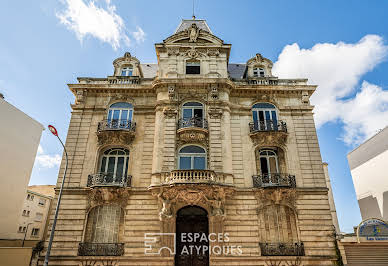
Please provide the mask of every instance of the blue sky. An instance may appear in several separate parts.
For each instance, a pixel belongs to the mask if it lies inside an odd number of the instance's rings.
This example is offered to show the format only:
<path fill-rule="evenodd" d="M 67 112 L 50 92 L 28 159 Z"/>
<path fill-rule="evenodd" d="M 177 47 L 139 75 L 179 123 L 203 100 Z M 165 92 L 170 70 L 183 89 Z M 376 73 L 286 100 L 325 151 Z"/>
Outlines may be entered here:
<path fill-rule="evenodd" d="M 345 155 L 358 144 L 388 124 L 388 60 L 388 23 L 385 16 L 388 9 L 388 2 L 380 1 L 239 1 L 214 1 L 195 0 L 197 18 L 206 19 L 214 34 L 233 46 L 229 62 L 238 63 L 245 62 L 259 52 L 274 62 L 274 73 L 281 77 L 306 77 L 319 86 L 316 95 L 311 100 L 316 106 L 315 112 L 319 139 L 323 160 L 328 162 L 341 229 L 348 232 L 361 220 L 351 177 Z M 75 83 L 78 76 L 104 77 L 113 73 L 112 61 L 128 50 L 143 63 L 156 61 L 154 44 L 161 41 L 173 33 L 182 18 L 190 18 L 192 13 L 192 1 L 106 0 L 63 0 L 9 1 L 1 0 L 0 19 L 0 90 L 5 96 L 6 100 L 43 124 L 54 124 L 65 139 L 71 113 L 70 104 L 75 100 L 65 84 Z M 30 184 L 55 184 L 61 152 L 59 145 L 46 129 L 42 135 L 41 143 L 31 178 Z"/>

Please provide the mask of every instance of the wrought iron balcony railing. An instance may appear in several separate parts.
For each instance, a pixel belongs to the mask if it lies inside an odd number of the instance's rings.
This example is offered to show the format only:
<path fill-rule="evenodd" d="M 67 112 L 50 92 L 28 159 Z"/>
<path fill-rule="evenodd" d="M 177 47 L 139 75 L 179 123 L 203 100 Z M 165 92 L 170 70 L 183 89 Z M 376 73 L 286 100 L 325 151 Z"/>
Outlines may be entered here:
<path fill-rule="evenodd" d="M 84 242 L 86 243 L 79 243 L 78 254 L 80 256 L 122 256 L 124 253 L 124 243 L 90 243 Z"/>
<path fill-rule="evenodd" d="M 293 175 L 288 174 L 284 173 L 266 173 L 268 174 L 254 175 L 252 176 L 253 180 L 253 186 L 258 188 L 269 187 L 289 187 L 294 188 L 296 187 L 296 183 L 295 176 Z"/>
<path fill-rule="evenodd" d="M 95 174 L 92 174 L 88 176 L 87 186 L 89 187 L 104 186 L 109 186 L 126 187 L 130 187 L 131 185 L 131 178 L 133 178 L 129 175 L 123 176 L 116 176 L 112 173 L 99 173 Z"/>
<path fill-rule="evenodd" d="M 305 255 L 304 246 L 303 242 L 298 242 L 296 243 L 259 243 L 261 251 L 261 255 L 264 256 L 303 256 Z"/>
<path fill-rule="evenodd" d="M 252 132 L 269 131 L 278 131 L 287 132 L 287 127 L 286 123 L 280 120 L 268 120 L 264 121 L 254 121 L 249 123 L 250 130 L 251 134 Z"/>
<path fill-rule="evenodd" d="M 135 131 L 136 129 L 136 123 L 131 121 L 132 120 L 125 120 L 111 119 L 109 120 L 105 120 L 98 123 L 98 132 L 100 132 L 108 130 L 118 130 Z"/>
<path fill-rule="evenodd" d="M 212 182 L 217 183 L 223 182 L 222 177 L 218 176 L 214 171 L 210 170 L 173 170 L 173 171 L 165 173 L 164 178 L 165 182 L 168 183 L 214 183 Z"/>
<path fill-rule="evenodd" d="M 178 120 L 178 129 L 185 128 L 195 127 L 198 128 L 208 129 L 208 122 L 206 119 L 202 118 L 198 118 L 192 117 L 194 118 L 183 118 Z"/>

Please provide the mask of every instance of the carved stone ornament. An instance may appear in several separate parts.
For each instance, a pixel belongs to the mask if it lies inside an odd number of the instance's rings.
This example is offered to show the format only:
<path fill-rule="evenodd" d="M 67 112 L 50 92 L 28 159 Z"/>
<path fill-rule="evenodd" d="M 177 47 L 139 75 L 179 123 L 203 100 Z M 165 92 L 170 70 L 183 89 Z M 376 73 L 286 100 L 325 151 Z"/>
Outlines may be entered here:
<path fill-rule="evenodd" d="M 179 48 L 171 47 L 172 48 L 167 48 L 167 54 L 170 55 L 179 55 Z"/>
<path fill-rule="evenodd" d="M 279 205 L 280 204 L 289 206 L 295 208 L 296 202 L 296 196 L 297 198 L 296 190 L 291 188 L 262 188 L 255 191 L 255 195 L 259 205 L 260 210 L 263 206 L 275 204 Z"/>
<path fill-rule="evenodd" d="M 80 262 L 79 261 L 79 266 L 115 266 L 119 265 L 118 262 L 119 261 L 113 260 L 104 259 L 92 260 L 87 260 L 87 259 Z"/>
<path fill-rule="evenodd" d="M 186 185 L 182 185 L 163 187 L 156 188 L 158 187 L 151 188 L 153 195 L 159 199 L 160 203 L 160 210 L 159 215 L 161 220 L 173 218 L 174 212 L 174 206 L 178 203 L 182 203 L 185 205 L 200 205 L 208 207 L 211 211 L 211 216 L 225 216 L 225 211 L 224 206 L 226 198 L 231 196 L 234 193 L 235 189 L 231 187 L 218 186 L 214 185 L 192 185 L 188 184 Z"/>
<path fill-rule="evenodd" d="M 168 87 L 168 91 L 169 99 L 171 100 L 175 100 L 176 98 L 175 90 L 175 86 L 173 85 L 169 85 Z"/>
<path fill-rule="evenodd" d="M 178 113 L 177 109 L 169 107 L 165 107 L 163 110 L 164 115 L 168 118 L 174 118 L 176 117 Z"/>
<path fill-rule="evenodd" d="M 190 49 L 182 53 L 181 54 L 181 55 L 186 56 L 192 58 L 196 58 L 204 56 L 204 54 L 196 49 L 194 48 L 196 47 L 191 47 Z"/>
<path fill-rule="evenodd" d="M 122 207 L 126 207 L 129 196 L 129 190 L 125 188 L 103 187 L 95 187 L 90 190 L 88 194 L 89 204 L 89 209 L 99 205 L 108 204 L 117 204 L 121 206 Z"/>
<path fill-rule="evenodd" d="M 210 109 L 209 107 L 208 113 L 210 118 L 221 118 L 222 116 L 222 110 L 220 108 L 216 108 L 212 107 Z"/>
<path fill-rule="evenodd" d="M 102 131 L 98 131 L 96 132 L 98 140 L 98 144 L 100 145 L 111 144 L 118 144 L 127 145 L 131 143 L 135 137 L 135 132 L 131 130 L 104 130 Z"/>
<path fill-rule="evenodd" d="M 280 146 L 285 144 L 287 140 L 288 134 L 287 132 L 281 131 L 258 131 L 249 134 L 255 146 L 257 145 L 264 146 L 271 146 L 276 145 Z"/>
<path fill-rule="evenodd" d="M 219 49 L 213 48 L 208 48 L 207 51 L 207 55 L 210 56 L 218 56 L 220 53 Z"/>
<path fill-rule="evenodd" d="M 216 85 L 212 85 L 211 88 L 210 93 L 211 99 L 216 100 L 220 99 L 219 98 L 219 94 L 218 87 Z"/>
<path fill-rule="evenodd" d="M 302 94 L 301 98 L 301 102 L 304 104 L 308 104 L 309 102 L 309 95 L 307 91 L 303 91 Z"/>
<path fill-rule="evenodd" d="M 194 143 L 207 144 L 208 129 L 198 128 L 182 128 L 177 131 L 178 138 L 182 143 Z"/>
<path fill-rule="evenodd" d="M 188 35 L 189 39 L 189 42 L 197 42 L 198 37 L 200 32 L 200 30 L 196 24 L 194 22 L 187 30 Z"/>
<path fill-rule="evenodd" d="M 84 102 L 84 98 L 86 94 L 86 90 L 80 89 L 76 91 L 76 103 L 78 103 L 79 104 Z"/>

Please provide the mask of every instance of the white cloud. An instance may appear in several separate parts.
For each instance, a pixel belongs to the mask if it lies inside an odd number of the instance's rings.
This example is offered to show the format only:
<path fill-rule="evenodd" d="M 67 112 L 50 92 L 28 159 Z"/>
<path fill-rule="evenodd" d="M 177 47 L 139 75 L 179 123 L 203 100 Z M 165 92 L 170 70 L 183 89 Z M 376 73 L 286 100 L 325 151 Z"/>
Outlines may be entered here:
<path fill-rule="evenodd" d="M 110 3 L 110 0 L 105 0 L 105 5 L 101 6 L 97 6 L 96 3 L 101 1 L 85 0 L 63 0 L 66 8 L 63 12 L 56 14 L 62 24 L 66 25 L 71 30 L 75 32 L 79 40 L 82 41 L 85 36 L 90 35 L 104 42 L 108 43 L 116 50 L 120 45 L 122 41 L 127 45 L 129 45 L 130 41 L 128 37 L 125 33 L 125 25 L 122 18 L 116 13 L 116 7 Z"/>
<path fill-rule="evenodd" d="M 61 156 L 58 154 L 51 155 L 45 154 L 43 149 L 41 145 L 39 145 L 38 148 L 37 155 L 35 159 L 35 164 L 39 166 L 39 167 L 50 168 L 57 167 L 60 165 L 61 161 Z"/>
<path fill-rule="evenodd" d="M 141 27 L 137 26 L 137 31 L 133 32 L 132 34 L 137 43 L 141 43 L 145 41 L 145 37 L 146 35 L 144 31 L 143 31 Z"/>
<path fill-rule="evenodd" d="M 316 91 L 310 99 L 315 108 L 315 120 L 318 127 L 327 122 L 341 120 L 344 124 L 344 132 L 343 140 L 348 144 L 358 144 L 375 133 L 379 129 L 385 126 L 388 120 L 374 121 L 377 116 L 381 119 L 386 117 L 386 106 L 388 102 L 385 96 L 387 92 L 376 86 L 367 82 L 362 83 L 361 90 L 356 96 L 350 99 L 343 99 L 354 94 L 362 76 L 384 60 L 388 53 L 388 47 L 380 36 L 374 35 L 367 35 L 358 42 L 353 44 L 339 42 L 335 44 L 329 43 L 322 43 L 314 45 L 311 49 L 302 49 L 295 43 L 284 48 L 273 68 L 273 74 L 283 78 L 309 78 L 309 83 L 319 85 Z M 360 116 L 366 117 L 360 120 Z M 354 110 L 357 106 L 359 110 Z"/>

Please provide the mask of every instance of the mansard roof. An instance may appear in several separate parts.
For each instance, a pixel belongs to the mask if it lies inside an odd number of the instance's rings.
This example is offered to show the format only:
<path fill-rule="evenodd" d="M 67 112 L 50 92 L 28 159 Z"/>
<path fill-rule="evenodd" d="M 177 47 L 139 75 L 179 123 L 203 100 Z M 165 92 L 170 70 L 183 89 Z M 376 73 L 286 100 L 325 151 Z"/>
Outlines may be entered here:
<path fill-rule="evenodd" d="M 191 27 L 192 24 L 196 24 L 198 28 L 204 31 L 206 31 L 212 34 L 213 34 L 208 25 L 207 24 L 206 20 L 200 20 L 194 19 L 188 20 L 182 19 L 181 23 L 180 24 L 176 30 L 174 34 L 184 31 Z"/>

